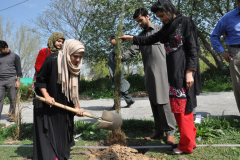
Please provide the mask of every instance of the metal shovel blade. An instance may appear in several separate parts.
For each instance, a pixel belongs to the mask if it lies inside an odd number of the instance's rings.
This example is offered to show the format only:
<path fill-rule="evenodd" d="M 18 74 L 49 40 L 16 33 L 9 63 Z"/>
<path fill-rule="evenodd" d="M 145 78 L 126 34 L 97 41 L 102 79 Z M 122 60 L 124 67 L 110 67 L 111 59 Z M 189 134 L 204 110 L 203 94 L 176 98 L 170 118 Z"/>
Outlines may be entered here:
<path fill-rule="evenodd" d="M 120 115 L 114 112 L 111 112 L 104 110 L 101 118 L 103 121 L 98 121 L 100 122 L 98 128 L 108 130 L 114 130 L 119 129 L 122 124 L 122 119 Z M 108 121 L 108 122 L 107 122 L 104 121 Z M 113 123 L 108 123 L 111 122 Z"/>

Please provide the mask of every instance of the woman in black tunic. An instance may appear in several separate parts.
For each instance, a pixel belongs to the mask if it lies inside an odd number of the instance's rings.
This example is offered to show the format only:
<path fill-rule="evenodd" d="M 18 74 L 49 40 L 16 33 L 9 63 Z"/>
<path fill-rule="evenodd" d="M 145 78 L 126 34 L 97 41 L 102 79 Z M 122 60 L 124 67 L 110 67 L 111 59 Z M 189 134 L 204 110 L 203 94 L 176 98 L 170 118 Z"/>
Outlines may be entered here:
<path fill-rule="evenodd" d="M 135 36 L 124 36 L 119 38 L 124 40 L 133 41 L 133 44 L 138 45 L 151 45 L 159 41 L 165 45 L 166 53 L 168 75 L 169 85 L 169 94 L 171 109 L 174 114 L 176 120 L 179 128 L 180 134 L 180 140 L 178 145 L 173 145 L 173 150 L 168 151 L 168 154 L 178 155 L 180 154 L 191 153 L 196 146 L 195 138 L 196 132 L 196 128 L 193 122 L 193 110 L 197 105 L 196 97 L 201 91 L 200 77 L 198 63 L 197 42 L 196 29 L 194 24 L 190 18 L 182 16 L 180 12 L 167 0 L 158 0 L 158 3 L 154 4 L 151 9 L 160 19 L 164 24 L 163 28 L 159 31 L 152 35 L 147 37 Z"/>
<path fill-rule="evenodd" d="M 53 105 L 55 101 L 62 104 L 72 107 L 79 110 L 76 116 L 83 116 L 82 111 L 84 110 L 80 109 L 78 95 L 78 77 L 82 64 L 82 57 L 85 51 L 84 45 L 80 41 L 71 39 L 65 41 L 63 50 L 56 53 L 50 54 L 46 59 L 37 76 L 35 85 L 37 94 L 46 98 L 46 103 L 36 100 L 33 101 L 34 107 L 34 153 L 33 160 L 66 160 L 70 155 L 70 147 L 74 146 L 73 132 L 74 130 L 74 113 L 51 105 Z"/>

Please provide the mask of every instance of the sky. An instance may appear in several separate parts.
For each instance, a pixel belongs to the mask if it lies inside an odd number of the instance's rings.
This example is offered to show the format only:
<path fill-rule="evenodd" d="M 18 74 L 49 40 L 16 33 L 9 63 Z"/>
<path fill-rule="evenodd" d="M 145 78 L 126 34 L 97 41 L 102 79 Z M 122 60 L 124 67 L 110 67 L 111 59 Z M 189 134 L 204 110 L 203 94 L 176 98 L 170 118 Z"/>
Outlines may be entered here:
<path fill-rule="evenodd" d="M 23 3 L 13 7 L 10 6 L 13 6 L 14 5 L 22 2 L 26 0 L 0 0 L 1 1 L 0 10 L 0 15 L 3 16 L 4 20 L 6 18 L 11 18 L 15 25 L 18 25 L 15 27 L 20 27 L 20 26 L 22 23 L 32 25 L 30 26 L 34 26 L 33 22 L 31 21 L 34 19 L 40 14 L 47 8 L 48 4 L 50 4 L 51 0 L 29 0 Z M 46 41 L 42 43 L 42 48 L 46 47 L 47 41 L 47 39 L 44 40 Z M 87 73 L 83 71 L 84 65 L 82 69 L 82 71 L 84 74 L 88 74 Z M 8 9 L 4 10 L 3 9 L 10 7 L 12 7 Z"/>
<path fill-rule="evenodd" d="M 0 0 L 1 1 L 0 10 L 0 16 L 3 16 L 4 19 L 9 18 L 13 21 L 16 26 L 14 27 L 18 28 L 20 27 L 22 23 L 26 25 L 27 24 L 33 27 L 34 27 L 34 25 L 33 20 L 40 14 L 44 12 L 44 11 L 51 2 L 53 0 L 29 0 L 25 2 L 24 1 L 26 0 Z M 86 66 L 84 64 L 81 71 L 84 75 L 88 75 L 88 71 Z M 42 48 L 46 47 L 47 41 L 47 37 L 42 43 Z M 22 3 L 18 5 L 17 6 L 18 3 Z M 12 6 L 14 5 L 16 5 L 16 6 Z M 7 8 L 10 7 L 12 8 Z"/>
<path fill-rule="evenodd" d="M 51 1 L 52 0 L 29 0 L 23 3 L 8 9 L 4 10 L 3 9 L 7 8 L 21 2 L 26 1 L 24 0 L 1 0 L 0 11 L 0 15 L 1 15 L 5 18 L 10 17 L 14 21 L 17 26 L 20 26 L 22 22 L 23 23 L 25 24 L 28 23 L 32 23 L 31 19 L 35 19 L 37 16 L 37 15 L 42 13 L 47 6 Z M 4 11 L 1 11 L 2 10 Z"/>

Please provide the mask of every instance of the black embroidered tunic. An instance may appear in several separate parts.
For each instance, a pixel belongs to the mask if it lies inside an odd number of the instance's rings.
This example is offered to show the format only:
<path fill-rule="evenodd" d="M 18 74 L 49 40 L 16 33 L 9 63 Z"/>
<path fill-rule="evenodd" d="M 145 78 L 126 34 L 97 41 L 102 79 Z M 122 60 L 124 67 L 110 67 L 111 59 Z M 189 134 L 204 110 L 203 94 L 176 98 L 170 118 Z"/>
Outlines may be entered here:
<path fill-rule="evenodd" d="M 198 59 L 198 55 L 196 45 L 196 37 L 193 29 L 193 25 L 191 20 L 187 17 L 182 17 L 178 20 L 174 29 L 168 36 L 167 39 L 169 39 L 165 43 L 167 65 L 169 86 L 169 95 L 171 107 L 173 113 L 188 113 L 192 112 L 197 105 L 196 98 L 196 90 L 197 86 L 195 85 L 200 85 L 199 80 L 196 76 L 196 72 L 193 72 L 194 82 L 195 84 L 191 87 L 190 91 L 186 91 L 186 71 L 191 70 L 195 71 L 199 68 L 197 67 Z M 138 36 L 134 36 L 133 40 L 133 44 L 140 45 L 150 45 L 159 41 L 164 34 L 160 31 L 151 36 L 146 37 Z"/>

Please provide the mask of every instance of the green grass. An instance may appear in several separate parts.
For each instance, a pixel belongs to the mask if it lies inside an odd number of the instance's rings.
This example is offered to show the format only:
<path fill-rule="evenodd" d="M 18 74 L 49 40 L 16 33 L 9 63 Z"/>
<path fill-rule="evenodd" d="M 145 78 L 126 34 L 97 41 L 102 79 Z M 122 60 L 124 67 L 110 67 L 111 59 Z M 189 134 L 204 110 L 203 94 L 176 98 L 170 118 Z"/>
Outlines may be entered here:
<path fill-rule="evenodd" d="M 217 117 L 211 117 L 207 116 L 200 124 L 196 124 L 197 130 L 196 144 L 240 144 L 240 126 L 239 117 L 235 116 L 227 117 L 223 116 Z M 137 120 L 131 119 L 129 120 L 124 120 L 123 122 L 122 131 L 124 131 L 127 139 L 128 145 L 135 145 L 139 143 L 149 146 L 156 145 L 164 145 L 166 141 L 166 136 L 159 139 L 147 141 L 144 140 L 144 137 L 150 135 L 153 130 L 154 122 L 151 120 Z M 76 130 L 75 134 L 83 133 L 85 134 L 76 141 L 76 146 L 94 146 L 99 145 L 99 141 L 106 142 L 106 137 L 110 131 L 101 130 L 97 128 L 98 123 L 92 124 L 85 122 L 79 121 L 75 123 Z M 236 147 L 199 147 L 195 149 L 193 154 L 189 155 L 184 155 L 185 158 L 190 159 L 240 159 L 240 148 Z M 0 152 L 1 156 L 0 159 L 16 159 L 27 158 L 28 154 L 32 154 L 32 148 L 23 148 L 9 147 L 4 148 L 0 147 Z M 166 155 L 166 149 L 149 149 L 145 155 L 149 157 L 159 158 L 160 159 L 164 158 L 168 160 L 173 159 L 177 159 L 181 156 L 174 156 Z M 32 132 L 28 131 L 32 129 L 32 124 L 24 124 L 27 126 L 26 131 L 25 137 L 21 142 L 17 143 L 18 145 L 29 144 L 33 144 L 32 139 Z M 71 152 L 75 159 L 87 159 L 88 157 L 85 152 L 88 150 L 75 147 Z M 0 125 L 0 144 L 3 144 L 4 139 L 11 137 L 11 127 L 2 129 L 2 125 Z M 175 135 L 176 139 L 176 143 L 179 139 L 179 135 L 178 128 Z M 224 134 L 216 132 L 221 129 Z"/>
<path fill-rule="evenodd" d="M 210 69 L 200 58 L 200 66 L 202 85 L 202 89 L 203 93 L 210 92 L 220 92 L 233 91 L 232 83 L 230 75 L 230 72 L 228 67 L 228 63 L 226 63 L 226 68 L 222 70 L 223 69 Z M 206 56 L 207 59 L 216 66 L 215 62 L 212 56 Z"/>

